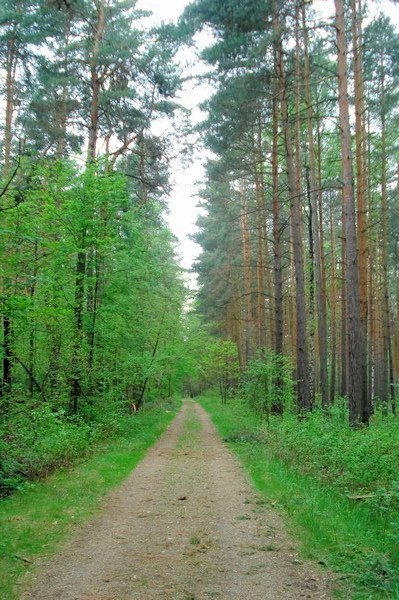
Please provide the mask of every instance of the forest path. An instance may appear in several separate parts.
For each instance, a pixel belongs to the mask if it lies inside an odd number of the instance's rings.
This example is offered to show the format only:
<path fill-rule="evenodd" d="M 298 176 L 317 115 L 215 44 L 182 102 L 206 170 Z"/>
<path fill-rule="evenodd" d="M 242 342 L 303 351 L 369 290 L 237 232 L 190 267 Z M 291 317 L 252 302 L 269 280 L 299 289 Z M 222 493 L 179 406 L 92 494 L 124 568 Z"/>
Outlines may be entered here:
<path fill-rule="evenodd" d="M 221 440 L 207 414 L 196 402 L 185 401 L 181 410 L 159 442 L 153 447 L 122 486 L 109 495 L 100 514 L 93 520 L 81 528 L 60 554 L 43 564 L 30 590 L 22 594 L 24 600 L 150 600 L 154 599 L 177 600 L 294 600 L 302 598 L 330 598 L 328 583 L 320 574 L 316 566 L 298 560 L 294 542 L 286 535 L 278 512 L 264 504 L 255 494 L 236 460 Z"/>

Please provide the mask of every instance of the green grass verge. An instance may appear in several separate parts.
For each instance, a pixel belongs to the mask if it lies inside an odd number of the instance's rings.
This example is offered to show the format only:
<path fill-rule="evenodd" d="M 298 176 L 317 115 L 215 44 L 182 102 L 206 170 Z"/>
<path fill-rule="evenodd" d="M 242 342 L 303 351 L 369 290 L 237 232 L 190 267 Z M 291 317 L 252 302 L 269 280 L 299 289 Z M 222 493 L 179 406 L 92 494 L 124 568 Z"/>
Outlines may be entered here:
<path fill-rule="evenodd" d="M 185 420 L 180 434 L 177 443 L 176 447 L 179 449 L 186 448 L 195 448 L 200 444 L 200 440 L 201 424 L 198 418 L 197 414 L 194 409 L 194 405 L 190 400 L 189 402 Z"/>
<path fill-rule="evenodd" d="M 350 500 L 329 485 L 320 483 L 316 478 L 301 473 L 273 455 L 273 446 L 268 445 L 264 422 L 241 402 L 232 400 L 224 407 L 216 397 L 200 397 L 200 402 L 209 413 L 222 437 L 236 454 L 244 467 L 249 473 L 257 489 L 281 509 L 289 530 L 301 543 L 303 555 L 317 561 L 336 574 L 335 578 L 337 582 L 336 597 L 356 600 L 399 599 L 399 555 L 398 551 L 399 531 L 388 519 L 377 516 L 369 506 Z"/>
<path fill-rule="evenodd" d="M 43 481 L 26 484 L 23 489 L 0 502 L 0 600 L 13 600 L 19 597 L 18 584 L 22 576 L 35 568 L 35 563 L 41 556 L 53 554 L 75 526 L 82 523 L 92 516 L 100 506 L 101 500 L 107 492 L 121 483 L 165 430 L 177 411 L 179 404 L 176 402 L 147 409 L 126 419 L 126 430 L 123 436 L 108 440 L 96 448 L 93 456 L 72 468 L 61 470 Z"/>

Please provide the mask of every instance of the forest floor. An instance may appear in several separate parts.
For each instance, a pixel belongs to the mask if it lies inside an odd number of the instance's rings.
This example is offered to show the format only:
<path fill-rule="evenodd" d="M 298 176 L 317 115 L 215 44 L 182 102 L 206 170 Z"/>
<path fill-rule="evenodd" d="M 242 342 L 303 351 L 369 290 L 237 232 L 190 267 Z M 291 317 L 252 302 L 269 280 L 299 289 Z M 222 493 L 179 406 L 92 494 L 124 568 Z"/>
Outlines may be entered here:
<path fill-rule="evenodd" d="M 296 543 L 286 534 L 279 512 L 256 495 L 238 463 L 221 440 L 205 410 L 193 401 L 185 401 L 181 410 L 159 442 L 154 446 L 121 487 L 108 496 L 98 516 L 78 530 L 56 557 L 42 561 L 29 588 L 22 595 L 23 600 L 149 600 L 153 599 L 178 600 L 271 600 L 322 599 L 331 597 L 331 583 L 317 565 L 299 558 Z"/>

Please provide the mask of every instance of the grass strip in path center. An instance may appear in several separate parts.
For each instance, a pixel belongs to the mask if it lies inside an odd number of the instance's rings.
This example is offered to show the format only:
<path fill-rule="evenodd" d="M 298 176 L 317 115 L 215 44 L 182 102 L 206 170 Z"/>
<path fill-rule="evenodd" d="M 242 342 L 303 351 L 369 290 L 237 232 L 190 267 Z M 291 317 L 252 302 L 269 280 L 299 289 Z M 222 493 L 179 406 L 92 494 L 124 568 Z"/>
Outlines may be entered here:
<path fill-rule="evenodd" d="M 200 445 L 201 439 L 201 424 L 197 415 L 193 401 L 187 400 L 187 410 L 181 433 L 179 436 L 176 447 L 178 450 L 185 449 L 195 449 Z"/>

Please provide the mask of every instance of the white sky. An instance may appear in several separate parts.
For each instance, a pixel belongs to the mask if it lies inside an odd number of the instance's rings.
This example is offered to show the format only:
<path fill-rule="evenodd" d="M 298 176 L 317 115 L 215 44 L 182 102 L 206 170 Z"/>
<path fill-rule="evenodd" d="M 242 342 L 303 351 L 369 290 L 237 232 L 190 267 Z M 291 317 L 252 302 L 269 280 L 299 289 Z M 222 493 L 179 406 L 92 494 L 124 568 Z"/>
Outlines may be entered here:
<path fill-rule="evenodd" d="M 200 211 L 197 205 L 199 201 L 197 183 L 205 176 L 200 153 L 194 152 L 190 164 L 186 164 L 178 158 L 172 164 L 172 190 L 168 200 L 169 213 L 166 217 L 173 232 L 179 240 L 178 252 L 182 266 L 188 270 L 192 267 L 193 262 L 200 252 L 200 247 L 188 237 L 196 231 L 195 223 Z M 198 123 L 205 116 L 199 108 L 200 104 L 210 96 L 209 86 L 205 83 L 197 84 L 192 81 L 187 81 L 184 85 L 178 99 L 179 103 L 191 110 L 190 123 Z M 138 0 L 138 8 L 152 11 L 154 17 L 150 20 L 161 21 L 176 20 L 183 11 L 189 0 Z M 198 62 L 194 48 L 182 51 L 179 55 L 182 67 L 185 63 L 184 76 L 201 73 L 201 66 Z M 195 288 L 195 274 L 188 274 L 187 279 L 190 287 Z"/>
<path fill-rule="evenodd" d="M 167 219 L 172 230 L 180 242 L 178 249 L 182 266 L 189 271 L 201 248 L 188 237 L 196 231 L 195 223 L 200 211 L 197 205 L 199 201 L 197 182 L 203 178 L 204 172 L 202 163 L 203 157 L 200 153 L 194 153 L 192 164 L 186 166 L 178 159 L 174 160 L 172 178 L 172 191 L 168 200 L 169 212 Z M 138 0 L 138 7 L 153 12 L 151 20 L 156 22 L 176 20 L 183 11 L 189 0 Z M 192 82 L 186 82 L 179 98 L 180 103 L 191 110 L 191 123 L 198 123 L 203 116 L 198 106 L 210 95 L 210 88 L 206 83 L 196 84 Z M 371 0 L 369 6 L 371 15 L 381 11 L 388 14 L 399 30 L 399 6 L 388 0 Z M 333 0 L 315 0 L 312 5 L 324 20 L 332 17 L 334 9 Z M 195 67 L 189 65 L 187 74 L 197 74 L 201 72 L 201 66 L 196 59 L 194 49 L 182 51 L 181 56 L 182 63 L 188 63 L 195 62 Z M 195 288 L 195 275 L 187 276 L 190 286 Z M 203 42 L 200 38 L 199 42 L 202 47 Z"/>

